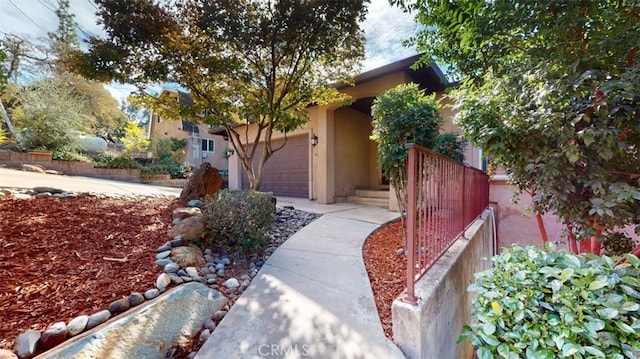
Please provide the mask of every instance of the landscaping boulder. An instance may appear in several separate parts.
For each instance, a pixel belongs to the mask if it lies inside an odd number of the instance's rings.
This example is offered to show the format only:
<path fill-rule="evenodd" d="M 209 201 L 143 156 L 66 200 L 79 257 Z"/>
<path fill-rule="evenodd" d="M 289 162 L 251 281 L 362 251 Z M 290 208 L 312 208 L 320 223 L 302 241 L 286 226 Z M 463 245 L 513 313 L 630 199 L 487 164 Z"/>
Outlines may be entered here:
<path fill-rule="evenodd" d="M 176 208 L 173 212 L 173 219 L 183 219 L 201 214 L 202 214 L 202 212 L 200 208 L 194 207 L 178 207 L 180 208 Z"/>
<path fill-rule="evenodd" d="M 181 267 L 184 268 L 190 267 L 201 268 L 205 266 L 205 261 L 203 253 L 201 249 L 197 247 L 193 246 L 180 246 L 182 247 L 171 248 L 171 259 Z"/>
<path fill-rule="evenodd" d="M 67 327 L 65 322 L 57 322 L 52 324 L 44 331 L 40 337 L 38 347 L 41 350 L 47 350 L 56 346 L 60 344 L 65 341 L 67 334 Z"/>
<path fill-rule="evenodd" d="M 186 243 L 198 240 L 202 237 L 204 229 L 204 221 L 202 215 L 197 215 L 195 216 L 186 218 L 182 221 L 174 226 L 168 231 L 168 237 L 173 238 L 180 236 Z"/>
<path fill-rule="evenodd" d="M 45 173 L 45 170 L 39 166 L 27 164 L 23 164 L 22 167 L 22 169 L 23 171 L 41 173 Z"/>
<path fill-rule="evenodd" d="M 179 203 L 183 204 L 183 205 L 192 200 L 199 200 L 203 199 L 207 196 L 215 197 L 223 186 L 223 180 L 216 168 L 212 167 L 210 163 L 204 162 L 198 169 L 194 171 L 183 189 L 179 198 Z"/>

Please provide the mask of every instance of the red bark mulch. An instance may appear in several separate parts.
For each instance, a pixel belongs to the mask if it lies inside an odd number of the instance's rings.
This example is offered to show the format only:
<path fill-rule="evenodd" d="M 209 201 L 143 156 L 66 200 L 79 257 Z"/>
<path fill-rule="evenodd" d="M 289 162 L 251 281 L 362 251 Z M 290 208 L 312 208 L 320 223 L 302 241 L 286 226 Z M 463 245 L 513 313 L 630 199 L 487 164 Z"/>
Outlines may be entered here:
<path fill-rule="evenodd" d="M 0 348 L 11 349 L 17 335 L 29 329 L 43 330 L 49 325 L 58 321 L 66 322 L 78 315 L 89 314 L 106 309 L 112 301 L 128 296 L 132 292 L 143 292 L 153 287 L 160 268 L 154 264 L 156 249 L 168 240 L 167 233 L 175 200 L 168 199 L 102 199 L 86 196 L 73 199 L 48 198 L 23 200 L 0 200 Z"/>
<path fill-rule="evenodd" d="M 406 256 L 397 254 L 398 249 L 404 248 L 404 243 L 402 233 L 402 224 L 399 220 L 383 226 L 371 234 L 366 241 L 363 247 L 363 255 L 365 266 L 367 270 L 373 291 L 375 301 L 385 334 L 391 340 L 393 336 L 392 329 L 392 324 L 391 307 L 394 299 L 398 297 L 405 288 L 406 280 Z"/>

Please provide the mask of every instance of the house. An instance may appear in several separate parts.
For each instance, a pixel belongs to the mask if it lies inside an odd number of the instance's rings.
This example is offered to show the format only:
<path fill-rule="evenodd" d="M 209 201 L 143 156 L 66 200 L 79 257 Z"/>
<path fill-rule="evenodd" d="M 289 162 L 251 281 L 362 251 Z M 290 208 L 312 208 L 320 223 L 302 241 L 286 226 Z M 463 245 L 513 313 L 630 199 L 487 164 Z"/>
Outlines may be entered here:
<path fill-rule="evenodd" d="M 228 162 L 226 156 L 228 143 L 223 136 L 209 133 L 210 125 L 202 124 L 197 124 L 187 119 L 179 120 L 166 120 L 156 112 L 152 112 L 148 130 L 148 137 L 153 140 L 166 138 L 187 139 L 188 141 L 186 148 L 180 160 L 184 162 L 189 162 L 192 166 L 197 167 L 205 162 L 209 162 L 213 167 L 218 169 L 224 177 L 227 175 L 228 167 Z M 181 103 L 187 105 L 194 104 L 189 94 L 182 91 L 165 88 L 161 90 L 159 96 L 176 96 Z"/>
<path fill-rule="evenodd" d="M 377 144 L 371 140 L 372 126 L 371 106 L 376 96 L 400 84 L 414 82 L 428 93 L 435 93 L 441 97 L 448 85 L 440 69 L 435 65 L 414 70 L 409 67 L 419 59 L 418 55 L 361 74 L 355 80 L 355 86 L 344 85 L 337 88 L 341 91 L 352 96 L 354 102 L 348 106 L 308 106 L 309 121 L 305 126 L 287 134 L 287 145 L 271 157 L 265 165 L 261 190 L 273 192 L 277 195 L 308 198 L 322 204 L 349 201 L 395 208 L 395 201 L 389 201 L 394 197 L 377 163 Z M 229 159 L 229 188 L 234 189 L 246 189 L 250 185 L 237 157 L 232 155 Z M 467 146 L 466 163 L 478 167 L 482 164 L 478 149 Z M 452 110 L 444 107 L 441 112 L 445 120 L 443 131 L 459 131 L 451 122 Z M 283 133 L 274 133 L 272 140 L 274 148 L 283 142 Z M 224 132 L 218 130 L 211 130 L 218 135 Z"/>

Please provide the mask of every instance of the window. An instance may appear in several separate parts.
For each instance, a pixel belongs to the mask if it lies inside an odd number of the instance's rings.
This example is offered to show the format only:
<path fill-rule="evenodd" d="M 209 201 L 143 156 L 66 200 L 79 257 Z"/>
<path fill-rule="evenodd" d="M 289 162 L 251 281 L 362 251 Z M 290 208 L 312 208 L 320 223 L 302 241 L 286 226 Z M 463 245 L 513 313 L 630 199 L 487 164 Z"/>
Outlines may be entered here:
<path fill-rule="evenodd" d="M 205 152 L 214 153 L 215 151 L 215 140 L 211 139 L 202 139 L 202 151 Z"/>
<path fill-rule="evenodd" d="M 158 115 L 156 118 L 157 123 L 161 123 L 163 121 L 161 117 Z"/>

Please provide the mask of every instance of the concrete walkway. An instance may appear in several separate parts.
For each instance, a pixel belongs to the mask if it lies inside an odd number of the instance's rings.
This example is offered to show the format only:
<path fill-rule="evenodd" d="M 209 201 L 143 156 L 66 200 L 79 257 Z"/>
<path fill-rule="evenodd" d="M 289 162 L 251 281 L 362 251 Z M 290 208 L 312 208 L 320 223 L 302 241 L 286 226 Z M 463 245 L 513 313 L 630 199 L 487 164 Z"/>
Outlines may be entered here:
<path fill-rule="evenodd" d="M 57 175 L 29 172 L 14 169 L 0 168 L 0 187 L 21 188 L 30 188 L 42 186 L 59 188 L 66 191 L 81 192 L 91 192 L 108 194 L 131 195 L 158 195 L 179 196 L 182 188 L 177 188 L 102 179 L 78 176 Z"/>
<path fill-rule="evenodd" d="M 291 205 L 298 209 L 325 214 L 290 238 L 268 259 L 249 287 L 231 309 L 197 354 L 196 359 L 215 358 L 261 358 L 268 357 L 291 358 L 403 358 L 401 351 L 384 335 L 374 301 L 367 273 L 362 258 L 362 246 L 368 235 L 382 224 L 398 217 L 398 214 L 384 209 L 344 203 L 331 205 L 321 205 L 302 199 L 278 198 L 278 206 Z"/>

